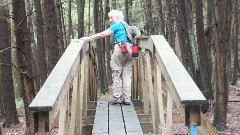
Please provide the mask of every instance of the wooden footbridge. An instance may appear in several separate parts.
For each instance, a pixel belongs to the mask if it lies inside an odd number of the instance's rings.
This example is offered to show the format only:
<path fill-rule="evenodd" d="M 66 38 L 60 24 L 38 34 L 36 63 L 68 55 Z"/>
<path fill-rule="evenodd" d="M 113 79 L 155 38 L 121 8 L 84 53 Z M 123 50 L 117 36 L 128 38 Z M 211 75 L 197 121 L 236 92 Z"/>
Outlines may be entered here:
<path fill-rule="evenodd" d="M 155 35 L 148 37 L 144 37 L 138 38 L 138 43 L 140 47 L 140 56 L 134 60 L 133 69 L 132 101 L 131 105 L 109 105 L 107 101 L 98 101 L 98 72 L 95 60 L 95 55 L 93 47 L 87 42 L 77 39 L 72 40 L 65 52 L 60 59 L 29 107 L 34 119 L 30 129 L 32 134 L 43 135 L 51 134 L 66 135 L 130 135 L 157 134 L 168 135 L 177 134 L 174 130 L 174 123 L 181 122 L 186 128 L 186 132 L 181 134 L 188 134 L 195 135 L 199 134 L 206 135 L 216 135 L 218 134 L 211 125 L 201 113 L 201 106 L 206 100 L 167 42 L 163 36 L 159 35 Z"/>

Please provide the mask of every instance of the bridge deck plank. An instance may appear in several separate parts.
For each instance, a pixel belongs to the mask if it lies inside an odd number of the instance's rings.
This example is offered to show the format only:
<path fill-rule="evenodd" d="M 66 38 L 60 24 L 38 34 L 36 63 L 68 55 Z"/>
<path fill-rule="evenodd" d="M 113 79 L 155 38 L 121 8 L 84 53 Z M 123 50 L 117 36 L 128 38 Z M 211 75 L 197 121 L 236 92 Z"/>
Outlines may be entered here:
<path fill-rule="evenodd" d="M 123 135 L 125 134 L 125 130 L 123 120 L 121 108 L 122 107 L 118 104 L 114 105 L 109 105 L 109 135 Z"/>
<path fill-rule="evenodd" d="M 129 105 L 122 105 L 123 119 L 124 117 L 125 126 L 127 135 L 142 135 L 143 133 L 140 123 L 135 110 L 133 104 Z"/>
<path fill-rule="evenodd" d="M 95 123 L 93 127 L 92 134 L 96 135 L 99 134 L 108 134 L 108 102 L 104 101 L 99 101 L 97 104 L 95 117 L 94 122 Z"/>
<path fill-rule="evenodd" d="M 94 135 L 108 135 L 106 134 L 113 135 L 143 135 L 143 132 L 136 112 L 133 105 L 123 105 L 118 104 L 114 105 L 110 105 L 107 101 L 98 101 L 96 109 L 96 111 L 93 128 L 92 133 Z"/>

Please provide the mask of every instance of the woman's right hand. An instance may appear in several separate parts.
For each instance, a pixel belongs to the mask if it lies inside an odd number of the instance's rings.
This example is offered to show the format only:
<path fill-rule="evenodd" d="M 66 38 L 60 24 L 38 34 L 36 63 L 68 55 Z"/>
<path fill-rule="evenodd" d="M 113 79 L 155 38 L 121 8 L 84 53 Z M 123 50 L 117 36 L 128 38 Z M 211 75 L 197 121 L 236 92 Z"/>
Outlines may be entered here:
<path fill-rule="evenodd" d="M 79 39 L 81 39 L 87 41 L 91 41 L 91 38 L 89 37 L 83 37 Z"/>

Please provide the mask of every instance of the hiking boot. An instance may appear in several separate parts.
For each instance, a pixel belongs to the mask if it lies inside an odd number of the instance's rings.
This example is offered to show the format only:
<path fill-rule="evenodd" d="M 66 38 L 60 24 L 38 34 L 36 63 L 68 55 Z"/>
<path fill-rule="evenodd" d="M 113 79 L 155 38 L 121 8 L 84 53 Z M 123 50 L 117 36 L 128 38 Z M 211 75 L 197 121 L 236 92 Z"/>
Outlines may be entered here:
<path fill-rule="evenodd" d="M 128 105 L 130 105 L 131 99 L 130 101 L 130 97 L 125 97 L 123 101 L 123 104 Z"/>
<path fill-rule="evenodd" d="M 132 103 L 124 101 L 123 104 L 126 105 L 130 105 Z"/>
<path fill-rule="evenodd" d="M 130 105 L 131 103 L 131 97 L 127 96 L 124 96 L 123 99 L 123 104 L 126 105 Z"/>
<path fill-rule="evenodd" d="M 112 101 L 110 101 L 110 104 L 113 105 L 118 104 L 122 104 L 123 102 L 121 98 L 119 97 L 114 97 Z"/>

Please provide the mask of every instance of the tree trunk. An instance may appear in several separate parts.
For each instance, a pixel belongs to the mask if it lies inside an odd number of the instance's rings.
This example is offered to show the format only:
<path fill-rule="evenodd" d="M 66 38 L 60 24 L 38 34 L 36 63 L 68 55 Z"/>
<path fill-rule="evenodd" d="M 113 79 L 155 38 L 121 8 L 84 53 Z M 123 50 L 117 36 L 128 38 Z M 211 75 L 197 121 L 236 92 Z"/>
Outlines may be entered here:
<path fill-rule="evenodd" d="M 146 2 L 147 11 L 146 24 L 146 25 L 145 29 L 147 33 L 147 35 L 154 35 L 155 34 L 154 31 L 153 23 L 152 10 L 152 0 L 148 0 L 144 1 Z"/>
<path fill-rule="evenodd" d="M 104 83 L 104 91 L 108 92 L 106 91 L 108 91 L 107 82 L 106 69 L 106 65 L 105 67 L 106 63 L 106 54 L 105 56 L 106 52 L 106 46 L 105 39 L 101 39 L 100 41 L 102 42 L 100 44 L 101 48 L 101 52 L 102 62 L 100 63 L 103 63 L 103 67 Z M 105 29 L 104 17 L 105 15 L 103 9 L 104 11 L 103 1 L 101 0 L 100 3 L 99 8 L 100 6 L 99 13 L 100 13 L 99 17 L 100 31 L 104 31 Z"/>
<path fill-rule="evenodd" d="M 59 50 L 59 55 L 61 56 L 64 52 L 65 48 L 64 47 L 64 41 L 63 26 L 64 18 L 62 18 L 62 12 L 61 7 L 62 5 L 61 0 L 55 0 L 56 5 L 56 9 L 57 25 L 58 40 Z"/>
<path fill-rule="evenodd" d="M 189 42 L 191 49 L 192 56 L 194 68 L 195 79 L 194 77 L 196 83 L 201 90 L 203 90 L 203 86 L 201 78 L 201 75 L 199 69 L 200 71 L 199 57 L 197 53 L 198 53 L 197 48 L 196 39 L 196 35 L 195 30 L 196 32 L 196 28 L 194 21 L 195 23 L 194 12 L 194 8 L 193 10 L 194 5 L 193 1 L 189 0 L 191 1 L 186 1 L 186 13 L 187 13 L 186 15 L 188 24 L 187 25 L 188 32 Z M 197 15 L 196 18 L 198 17 Z"/>
<path fill-rule="evenodd" d="M 180 49 L 181 47 L 182 62 L 184 66 L 190 75 L 194 77 L 192 78 L 195 78 L 194 73 L 194 69 L 192 56 L 191 51 L 188 50 L 191 48 L 191 47 L 189 42 L 187 22 L 186 11 L 185 1 L 177 1 L 177 20 L 177 33 L 179 41 Z"/>
<path fill-rule="evenodd" d="M 56 14 L 54 1 L 53 0 L 49 1 L 45 0 L 43 2 L 42 8 L 43 18 L 44 27 L 43 25 L 44 35 L 44 40 L 47 53 L 47 57 L 48 73 L 50 73 L 58 61 L 59 59 L 59 48 L 58 41 L 57 24 L 57 19 Z"/>
<path fill-rule="evenodd" d="M 191 48 L 193 59 L 193 60 L 195 71 L 198 70 L 199 66 L 199 59 L 197 53 L 196 37 L 195 39 L 196 35 L 196 32 L 195 34 L 196 26 L 194 24 L 195 20 L 194 15 L 195 12 L 193 8 L 194 6 L 193 7 L 193 2 L 190 0 L 191 1 L 186 1 L 186 14 L 187 12 L 186 16 L 188 21 L 186 22 L 188 22 L 187 27 L 188 25 L 188 31 L 189 39 L 191 40 L 189 40 Z M 196 17 L 197 19 L 197 16 Z"/>
<path fill-rule="evenodd" d="M 125 19 L 126 17 L 125 21 L 129 24 L 129 7 L 128 9 L 129 5 L 128 7 L 129 1 L 130 0 L 126 0 L 124 1 L 125 7 Z"/>
<path fill-rule="evenodd" d="M 193 0 L 195 1 L 196 15 L 196 30 L 198 49 L 199 57 L 201 66 L 198 73 L 200 73 L 201 79 L 203 85 L 201 89 L 200 89 L 208 101 L 212 99 L 213 99 L 213 93 L 211 85 L 211 76 L 210 70 L 211 72 L 209 65 L 210 65 L 210 61 L 208 61 L 207 49 L 207 45 L 205 40 L 203 18 L 203 5 L 202 0 Z M 207 111 L 208 109 L 208 104 L 204 105 L 204 111 Z"/>
<path fill-rule="evenodd" d="M 63 3 L 60 1 L 62 0 L 58 1 L 60 2 L 60 6 L 61 18 L 62 18 L 61 21 L 62 19 L 61 24 L 62 30 L 63 34 L 62 32 L 63 36 L 63 45 L 64 43 L 63 47 L 64 51 L 67 47 L 67 38 L 66 27 L 64 14 L 63 7 Z"/>
<path fill-rule="evenodd" d="M 15 48 L 16 49 L 12 49 L 11 55 L 12 59 L 11 58 L 13 67 L 12 69 L 13 71 L 13 81 L 15 93 L 15 98 L 19 99 L 22 98 L 22 90 L 20 77 L 18 61 L 17 54 L 17 49 Z M 16 47 L 16 42 L 15 31 L 15 27 L 14 20 L 12 19 L 10 20 L 11 24 L 11 47 Z M 13 16 L 13 11 L 12 11 L 13 9 L 12 4 L 9 4 L 10 16 Z"/>
<path fill-rule="evenodd" d="M 108 86 L 107 84 L 108 87 L 111 83 L 112 85 L 112 73 L 110 65 L 111 55 L 112 45 L 110 41 L 110 38 L 106 38 L 106 64 L 107 62 L 106 67 L 106 72 L 107 82 Z M 108 13 L 110 12 L 109 1 L 110 0 L 105 0 L 105 5 L 106 3 L 105 8 L 105 15 L 104 22 L 105 22 L 109 21 L 108 20 Z M 106 23 L 105 24 L 105 28 L 108 28 L 109 26 L 109 24 L 106 25 Z"/>
<path fill-rule="evenodd" d="M 77 0 L 77 6 L 78 20 L 78 38 L 80 38 L 84 36 L 84 14 L 85 0 Z"/>
<path fill-rule="evenodd" d="M 206 50 L 204 51 L 207 51 L 207 55 L 209 63 L 213 63 L 211 64 L 209 64 L 209 71 L 210 69 L 209 73 L 211 78 L 211 83 L 212 81 L 211 85 L 212 89 L 214 87 L 213 85 L 215 84 L 215 74 L 213 74 L 214 70 L 215 72 L 213 64 L 215 62 L 212 59 L 212 48 L 213 50 L 212 45 L 213 44 L 212 37 L 213 37 L 212 30 L 212 23 L 213 2 L 212 0 L 207 0 L 205 5 L 207 5 L 206 10 L 207 8 L 207 13 L 206 26 L 205 30 L 206 46 Z M 212 90 L 213 92 L 214 93 L 215 93 L 214 90 Z"/>
<path fill-rule="evenodd" d="M 36 57 L 36 44 L 34 38 L 34 34 L 32 18 L 33 9 L 32 2 L 31 4 L 29 0 L 26 0 L 27 8 L 27 14 L 28 14 L 27 19 L 27 23 L 30 39 L 31 49 L 30 53 L 31 59 L 32 66 L 31 64 L 31 69 L 35 68 L 37 66 Z M 30 82 L 31 80 L 30 84 L 33 90 L 34 89 L 39 89 L 40 85 L 39 87 L 39 80 L 37 76 L 37 70 L 30 70 L 30 73 L 32 77 L 31 76 Z"/>
<path fill-rule="evenodd" d="M 13 6 L 13 11 L 15 26 L 16 46 L 17 44 L 18 49 L 17 53 L 19 65 L 20 65 L 20 77 L 21 83 L 23 90 L 23 97 L 25 112 L 26 122 L 26 126 L 29 127 L 32 119 L 32 117 L 31 115 L 28 107 L 31 102 L 35 96 L 34 89 L 32 89 L 30 82 L 32 76 L 31 75 L 31 57 L 30 53 L 31 49 L 29 36 L 29 32 L 27 28 L 26 12 L 25 8 L 25 4 L 24 0 L 17 0 L 19 1 L 14 1 L 12 2 Z"/>
<path fill-rule="evenodd" d="M 236 85 L 238 72 L 237 73 L 238 65 L 238 43 L 239 39 L 238 41 L 239 29 L 239 18 L 240 20 L 239 15 L 239 2 L 238 0 L 234 0 L 234 2 L 232 2 L 233 6 L 233 15 L 232 28 L 233 26 L 232 31 L 232 36 L 231 34 L 232 40 L 231 39 L 233 47 L 233 53 L 234 51 L 233 56 L 234 54 L 233 62 L 234 60 L 232 79 L 232 84 L 235 85 Z"/>
<path fill-rule="evenodd" d="M 157 0 L 157 5 L 158 9 L 157 7 L 158 11 L 159 23 L 159 29 L 160 27 L 159 31 L 160 29 L 159 34 L 160 34 L 164 36 L 165 36 L 165 26 L 164 22 L 165 24 L 164 20 L 164 16 L 162 8 L 162 0 Z M 169 42 L 170 44 L 172 43 L 170 42 Z"/>
<path fill-rule="evenodd" d="M 133 2 L 134 0 L 128 0 L 129 5 L 128 5 L 128 17 L 129 17 L 129 22 L 128 22 L 129 25 L 134 25 L 134 24 L 132 24 L 133 22 L 132 20 L 134 20 L 132 19 L 133 18 L 133 11 L 134 11 Z M 135 15 L 135 14 L 134 15 Z M 135 24 L 136 25 L 136 24 Z"/>
<path fill-rule="evenodd" d="M 46 55 L 46 51 L 44 42 L 43 31 L 43 20 L 41 8 L 40 0 L 34 0 L 35 11 L 36 17 L 35 17 L 36 19 L 35 24 L 36 28 L 37 40 L 37 50 L 36 54 L 37 58 L 37 73 L 39 77 L 39 83 L 40 87 L 42 86 L 45 81 L 47 77 L 47 66 Z M 39 90 L 38 88 L 37 90 Z"/>
<path fill-rule="evenodd" d="M 106 93 L 105 78 L 104 80 L 105 76 L 104 69 L 105 63 L 102 62 L 104 57 L 102 57 L 104 52 L 102 52 L 102 48 L 100 39 L 99 41 L 98 39 L 96 42 L 96 49 L 98 65 L 99 78 L 100 88 L 101 93 L 104 94 Z M 94 21 L 95 33 L 97 33 L 101 32 L 100 29 L 99 22 L 100 24 L 99 18 L 100 14 L 99 9 L 99 4 L 100 0 L 95 0 L 94 2 L 93 11 Z"/>
<path fill-rule="evenodd" d="M 0 82 L 0 119 L 1 117 L 5 117 L 5 115 L 3 107 L 3 92 L 2 87 Z M 0 72 L 0 80 L 1 82 L 1 75 L 2 77 L 1 73 L 1 69 Z M 0 58 L 0 63 L 2 63 L 1 60 Z M 0 129 L 1 129 L 1 128 L 0 127 Z"/>
<path fill-rule="evenodd" d="M 175 49 L 176 44 L 175 46 L 176 38 L 177 34 L 175 33 L 177 33 L 176 28 L 176 19 L 170 19 L 170 24 L 169 28 L 170 26 L 169 34 L 170 34 L 168 38 L 168 40 L 170 44 L 172 47 L 173 48 Z M 171 7 L 171 13 L 170 18 L 176 18 L 175 15 L 177 14 L 177 10 L 175 6 L 173 7 Z M 176 1 L 174 0 L 170 0 L 174 6 L 175 4 L 176 6 Z"/>
<path fill-rule="evenodd" d="M 226 58 L 228 54 L 226 44 L 227 46 L 227 41 L 224 36 L 227 36 L 224 34 L 229 34 L 229 31 L 226 31 L 226 26 L 227 28 L 228 23 L 226 23 L 224 19 L 229 17 L 228 16 L 228 9 L 223 0 L 214 0 L 214 7 L 213 22 L 213 26 L 214 46 L 213 44 L 214 50 L 214 54 L 216 65 L 216 105 L 215 110 L 214 121 L 213 123 L 217 130 L 220 131 L 224 131 L 226 124 L 227 105 L 228 101 L 228 86 L 227 71 Z"/>
<path fill-rule="evenodd" d="M 91 0 L 89 0 L 88 3 L 88 13 L 89 11 L 88 16 L 88 31 L 87 32 L 88 36 L 90 36 L 90 32 L 91 20 L 90 22 L 91 18 L 90 20 L 91 16 Z"/>
<path fill-rule="evenodd" d="M 0 80 L 1 80 L 0 84 L 2 91 L 3 103 L 3 107 L 5 114 L 5 120 L 3 124 L 3 127 L 9 127 L 12 125 L 10 124 L 15 124 L 19 123 L 15 101 L 14 89 L 13 82 L 12 72 L 11 57 L 11 49 L 10 34 L 11 36 L 10 30 L 9 19 L 8 21 L 6 17 L 4 17 L 4 15 L 8 15 L 8 9 L 4 8 L 1 8 L 0 10 L 0 44 L 1 42 L 0 50 L 4 50 L 0 52 L 1 65 L 0 66 L 1 73 Z M 5 6 L 1 6 L 0 4 L 1 7 L 3 7 Z"/>
<path fill-rule="evenodd" d="M 72 5 L 71 7 L 72 0 L 69 0 L 68 7 L 68 34 L 67 45 L 67 47 L 70 42 L 71 41 L 69 40 L 74 38 L 74 35 L 72 27 L 72 15 L 71 17 Z"/>

